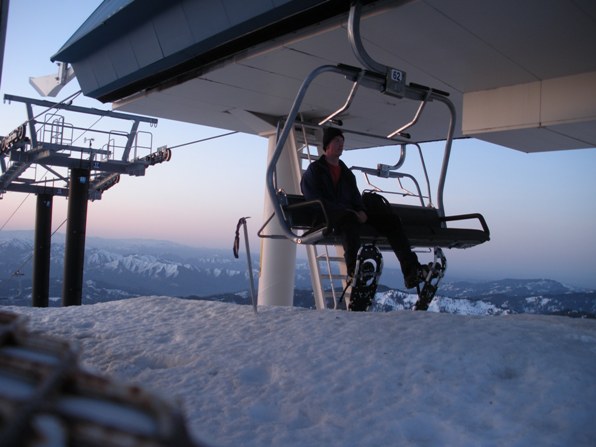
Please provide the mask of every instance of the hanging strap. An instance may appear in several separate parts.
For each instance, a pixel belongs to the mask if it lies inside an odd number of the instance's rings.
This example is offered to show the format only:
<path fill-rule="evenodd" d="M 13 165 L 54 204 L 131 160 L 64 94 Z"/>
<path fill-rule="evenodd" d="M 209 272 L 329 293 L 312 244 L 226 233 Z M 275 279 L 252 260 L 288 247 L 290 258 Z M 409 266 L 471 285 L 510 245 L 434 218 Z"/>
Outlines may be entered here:
<path fill-rule="evenodd" d="M 246 225 L 246 217 L 241 217 L 243 218 L 240 218 L 237 224 L 234 241 L 233 248 L 234 257 L 237 259 L 239 258 L 239 254 L 240 234 L 240 228 L 244 225 Z"/>

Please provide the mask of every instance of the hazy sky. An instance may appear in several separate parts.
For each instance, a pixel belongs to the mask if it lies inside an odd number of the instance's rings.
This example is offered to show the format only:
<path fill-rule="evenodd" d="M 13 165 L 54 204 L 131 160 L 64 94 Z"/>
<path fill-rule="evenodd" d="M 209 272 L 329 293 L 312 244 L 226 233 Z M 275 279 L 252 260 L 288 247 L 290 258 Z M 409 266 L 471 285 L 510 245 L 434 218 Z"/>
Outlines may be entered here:
<path fill-rule="evenodd" d="M 501 279 L 506 277 L 555 279 L 572 285 L 596 287 L 596 149 L 528 154 L 473 140 L 455 141 L 445 192 L 446 214 L 481 212 L 491 228 L 491 242 L 472 249 L 448 251 L 449 269 L 448 279 L 465 278 Z M 266 164 L 267 140 L 255 136 L 236 134 L 207 142 L 174 149 L 172 161 L 148 169 L 145 177 L 122 177 L 119 184 L 105 193 L 103 199 L 89 204 L 87 235 L 119 238 L 132 237 L 164 239 L 195 246 L 231 248 L 237 219 L 250 215 L 249 226 L 253 254 L 259 251 L 259 241 L 255 234 L 263 221 L 264 183 Z M 10 4 L 1 93 L 38 98 L 37 94 L 29 84 L 28 77 L 55 73 L 56 67 L 49 59 L 76 30 L 101 2 L 96 0 L 62 0 L 55 2 L 36 0 L 17 0 Z M 6 193 L 0 201 L 0 224 L 5 230 L 34 229 L 35 197 L 19 193 Z M 153 147 L 172 146 L 220 134 L 227 131 L 159 119 L 158 127 L 149 129 L 153 135 Z M 396 155 L 389 149 L 344 154 L 346 164 L 375 167 L 378 162 L 395 163 Z M 7 134 L 26 119 L 25 107 L 22 103 L 0 104 L 0 134 Z M 434 189 L 442 154 L 439 145 L 431 145 L 426 151 Z M 54 230 L 66 219 L 66 199 L 57 196 L 54 201 Z M 60 101 L 80 89 L 75 79 L 54 99 Z M 74 104 L 105 109 L 110 107 L 90 99 L 79 97 Z M 388 253 L 384 258 L 391 263 L 393 256 Z"/>

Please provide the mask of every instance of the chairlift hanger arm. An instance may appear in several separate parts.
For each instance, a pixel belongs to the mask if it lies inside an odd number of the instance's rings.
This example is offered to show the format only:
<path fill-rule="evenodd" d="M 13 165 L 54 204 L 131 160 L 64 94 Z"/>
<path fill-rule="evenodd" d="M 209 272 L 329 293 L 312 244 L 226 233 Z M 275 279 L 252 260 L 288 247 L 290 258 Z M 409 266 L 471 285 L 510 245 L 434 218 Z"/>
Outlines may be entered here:
<path fill-rule="evenodd" d="M 283 218 L 283 212 L 277 196 L 278 192 L 275 179 L 276 167 L 290 132 L 293 128 L 301 106 L 307 92 L 314 79 L 325 73 L 334 73 L 342 75 L 349 79 L 371 88 L 375 88 L 382 92 L 384 91 L 385 79 L 377 73 L 369 72 L 356 67 L 341 64 L 336 66 L 330 65 L 324 65 L 314 69 L 305 79 L 300 88 L 287 117 L 266 171 L 266 187 L 276 215 L 285 234 L 290 240 L 299 243 L 300 237 L 292 231 Z M 447 138 L 443 169 L 442 173 L 446 173 L 446 162 L 449 158 L 455 123 L 455 108 L 449 99 L 442 95 L 435 93 L 434 90 L 417 86 L 411 87 L 406 85 L 405 89 L 407 98 L 433 98 L 446 103 L 451 113 L 451 120 Z M 444 216 L 444 211 L 442 207 L 442 191 L 439 191 L 439 212 Z M 441 188 L 444 183 L 444 177 L 439 183 Z"/>
<path fill-rule="evenodd" d="M 304 80 L 293 103 L 275 147 L 266 171 L 266 183 L 267 191 L 282 230 L 290 240 L 299 243 L 300 237 L 293 232 L 283 217 L 282 205 L 279 200 L 275 177 L 276 167 L 290 132 L 293 128 L 305 95 L 313 80 L 324 73 L 335 73 L 343 75 L 354 82 L 349 96 L 344 105 L 330 117 L 334 117 L 349 107 L 359 84 L 396 97 L 418 100 L 423 102 L 414 118 L 413 123 L 417 121 L 427 101 L 438 100 L 446 104 L 450 113 L 450 124 L 445 147 L 445 152 L 439 185 L 438 198 L 439 213 L 444 216 L 443 197 L 443 190 L 455 124 L 455 108 L 444 92 L 415 84 L 406 85 L 404 72 L 397 70 L 376 62 L 367 54 L 363 46 L 359 30 L 360 14 L 360 3 L 356 1 L 351 5 L 348 29 L 349 39 L 357 57 L 368 70 L 346 65 L 324 65 L 314 69 Z"/>
<path fill-rule="evenodd" d="M 356 56 L 361 64 L 373 71 L 380 73 L 386 73 L 388 68 L 388 67 L 374 60 L 367 52 L 362 44 L 360 32 L 361 5 L 359 1 L 353 1 L 350 9 L 348 23 L 348 38 Z"/>
<path fill-rule="evenodd" d="M 450 115 L 450 123 L 445 145 L 443 161 L 437 193 L 438 208 L 441 215 L 445 215 L 443 197 L 445 183 L 454 132 L 456 112 L 453 104 L 448 98 L 448 93 L 438 90 L 415 84 L 406 85 L 405 73 L 401 71 L 375 61 L 367 52 L 362 43 L 362 38 L 360 32 L 361 10 L 361 1 L 353 0 L 350 9 L 348 24 L 348 37 L 355 55 L 363 66 L 386 76 L 385 93 L 401 97 L 406 97 L 423 101 L 417 115 L 423 110 L 426 101 L 438 100 L 442 102 L 448 107 Z M 398 132 L 406 129 L 401 128 Z"/>

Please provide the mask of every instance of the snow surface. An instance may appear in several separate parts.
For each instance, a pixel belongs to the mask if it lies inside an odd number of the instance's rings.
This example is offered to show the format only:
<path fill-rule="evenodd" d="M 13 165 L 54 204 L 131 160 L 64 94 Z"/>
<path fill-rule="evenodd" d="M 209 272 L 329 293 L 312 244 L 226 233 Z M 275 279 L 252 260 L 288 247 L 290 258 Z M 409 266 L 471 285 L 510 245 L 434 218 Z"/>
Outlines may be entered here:
<path fill-rule="evenodd" d="M 179 400 L 194 438 L 213 446 L 596 446 L 596 321 L 535 315 L 469 316 L 407 311 L 384 313 L 354 313 L 342 311 L 317 311 L 298 308 L 260 307 L 256 316 L 250 306 L 186 300 L 168 297 L 144 297 L 107 303 L 61 308 L 6 307 L 2 309 L 29 315 L 28 330 L 60 336 L 81 347 L 80 362 L 84 367 L 127 383 L 135 383 L 165 398 Z"/>

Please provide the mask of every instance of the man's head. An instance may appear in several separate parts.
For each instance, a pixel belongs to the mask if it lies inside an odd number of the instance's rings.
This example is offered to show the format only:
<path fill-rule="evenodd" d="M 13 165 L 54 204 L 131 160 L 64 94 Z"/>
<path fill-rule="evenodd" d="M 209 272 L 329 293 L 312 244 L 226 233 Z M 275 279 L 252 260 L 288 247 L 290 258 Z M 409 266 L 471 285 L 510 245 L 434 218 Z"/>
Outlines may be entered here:
<path fill-rule="evenodd" d="M 333 139 L 339 136 L 343 139 L 343 133 L 340 129 L 332 127 L 328 127 L 324 129 L 323 138 L 323 150 L 326 151 L 329 144 Z"/>

